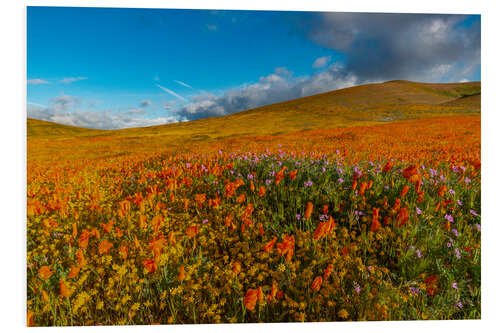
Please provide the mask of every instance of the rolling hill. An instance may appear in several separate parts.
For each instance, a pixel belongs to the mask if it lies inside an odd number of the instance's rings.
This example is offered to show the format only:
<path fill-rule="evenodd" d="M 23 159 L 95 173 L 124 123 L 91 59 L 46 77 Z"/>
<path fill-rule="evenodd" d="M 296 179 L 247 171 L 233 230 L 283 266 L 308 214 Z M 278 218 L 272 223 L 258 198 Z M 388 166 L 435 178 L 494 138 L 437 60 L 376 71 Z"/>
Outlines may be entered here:
<path fill-rule="evenodd" d="M 185 144 L 250 136 L 277 135 L 319 129 L 372 125 L 408 119 L 462 115 L 479 115 L 481 107 L 481 82 L 431 84 L 397 80 L 382 83 L 361 85 L 260 107 L 226 116 L 179 123 L 148 127 L 117 130 L 97 130 L 81 128 L 32 119 L 27 121 L 28 151 L 30 155 L 36 152 L 29 148 L 38 143 L 73 140 L 100 141 L 100 149 L 106 149 L 106 143 L 115 142 L 126 142 L 128 147 L 142 147 L 147 142 L 155 145 L 180 146 Z"/>

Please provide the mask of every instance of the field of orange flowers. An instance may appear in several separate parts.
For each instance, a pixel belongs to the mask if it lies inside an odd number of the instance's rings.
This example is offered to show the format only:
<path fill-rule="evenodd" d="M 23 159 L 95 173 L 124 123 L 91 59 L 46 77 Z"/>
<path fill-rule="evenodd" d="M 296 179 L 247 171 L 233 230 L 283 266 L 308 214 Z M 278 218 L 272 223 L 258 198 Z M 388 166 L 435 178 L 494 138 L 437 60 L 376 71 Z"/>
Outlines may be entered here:
<path fill-rule="evenodd" d="M 28 142 L 27 215 L 27 288 L 28 324 L 36 326 L 275 322 L 314 321 L 449 319 L 471 319 L 481 317 L 481 219 L 480 116 L 411 120 L 373 126 L 310 131 L 292 134 L 212 141 L 176 148 L 161 145 L 161 138 L 147 137 L 141 148 L 131 147 L 121 138 L 82 138 L 47 143 Z"/>

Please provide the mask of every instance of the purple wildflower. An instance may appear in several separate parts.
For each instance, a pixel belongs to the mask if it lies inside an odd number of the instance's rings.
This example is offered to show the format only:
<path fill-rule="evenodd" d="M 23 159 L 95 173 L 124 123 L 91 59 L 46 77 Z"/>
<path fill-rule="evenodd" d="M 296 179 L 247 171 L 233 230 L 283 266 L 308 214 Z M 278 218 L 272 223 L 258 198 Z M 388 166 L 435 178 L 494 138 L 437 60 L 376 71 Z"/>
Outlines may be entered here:
<path fill-rule="evenodd" d="M 450 194 L 454 195 L 456 192 L 452 189 L 450 189 L 449 192 Z"/>
<path fill-rule="evenodd" d="M 480 224 L 475 224 L 476 229 L 479 231 L 481 231 L 481 228 Z"/>
<path fill-rule="evenodd" d="M 360 286 L 359 285 L 355 287 L 355 291 L 359 294 L 361 290 Z"/>
<path fill-rule="evenodd" d="M 299 222 L 301 218 L 301 215 L 300 214 L 296 214 L 296 217 Z"/>
<path fill-rule="evenodd" d="M 478 216 L 477 212 L 476 212 L 472 209 L 470 209 L 470 213 L 475 216 Z"/>
<path fill-rule="evenodd" d="M 416 211 L 419 216 L 422 212 L 419 208 L 420 207 L 416 207 Z"/>
<path fill-rule="evenodd" d="M 467 184 L 471 182 L 471 181 L 467 176 L 465 179 L 465 183 Z"/>
<path fill-rule="evenodd" d="M 202 221 L 203 224 L 208 223 L 208 219 L 206 219 Z"/>
<path fill-rule="evenodd" d="M 454 221 L 453 217 L 451 215 L 447 214 L 446 213 L 444 218 L 450 222 L 453 223 Z"/>
<path fill-rule="evenodd" d="M 461 257 L 461 256 L 460 252 L 458 248 L 455 248 L 455 254 L 458 259 L 462 258 Z"/>
<path fill-rule="evenodd" d="M 451 231 L 455 236 L 456 237 L 460 236 L 459 235 L 459 233 L 457 229 L 452 229 Z"/>
<path fill-rule="evenodd" d="M 309 187 L 313 185 L 312 181 L 309 180 L 309 181 L 304 182 L 304 185 Z"/>
<path fill-rule="evenodd" d="M 422 258 L 422 256 L 421 251 L 417 249 L 416 252 L 417 252 L 417 256 L 418 258 Z"/>
<path fill-rule="evenodd" d="M 339 178 L 338 181 L 339 183 L 343 183 L 345 181 L 341 178 Z"/>
<path fill-rule="evenodd" d="M 453 282 L 452 284 L 452 288 L 456 289 L 457 291 L 458 289 L 458 287 L 456 282 Z"/>
<path fill-rule="evenodd" d="M 417 294 L 421 291 L 420 290 L 418 287 L 414 288 L 415 287 L 410 287 L 410 292 L 413 294 Z"/>
<path fill-rule="evenodd" d="M 457 204 L 460 206 L 462 206 L 462 204 L 461 200 L 457 200 Z"/>

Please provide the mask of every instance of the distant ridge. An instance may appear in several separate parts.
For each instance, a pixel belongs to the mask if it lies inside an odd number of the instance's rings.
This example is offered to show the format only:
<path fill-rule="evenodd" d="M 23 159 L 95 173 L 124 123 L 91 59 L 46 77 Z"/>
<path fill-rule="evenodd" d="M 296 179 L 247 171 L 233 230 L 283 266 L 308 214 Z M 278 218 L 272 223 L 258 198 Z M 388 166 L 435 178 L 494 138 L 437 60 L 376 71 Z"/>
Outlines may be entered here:
<path fill-rule="evenodd" d="M 174 143 L 219 139 L 244 136 L 273 135 L 322 128 L 348 127 L 352 126 L 369 125 L 407 119 L 461 115 L 479 115 L 481 107 L 481 82 L 451 83 L 423 83 L 401 80 L 393 80 L 388 82 L 360 85 L 332 91 L 260 107 L 225 116 L 171 124 L 139 128 L 116 130 L 96 130 L 58 124 L 29 118 L 27 125 L 28 140 L 45 140 L 66 139 L 76 137 L 96 137 L 103 136 L 124 138 L 128 137 L 157 136 L 167 137 Z"/>

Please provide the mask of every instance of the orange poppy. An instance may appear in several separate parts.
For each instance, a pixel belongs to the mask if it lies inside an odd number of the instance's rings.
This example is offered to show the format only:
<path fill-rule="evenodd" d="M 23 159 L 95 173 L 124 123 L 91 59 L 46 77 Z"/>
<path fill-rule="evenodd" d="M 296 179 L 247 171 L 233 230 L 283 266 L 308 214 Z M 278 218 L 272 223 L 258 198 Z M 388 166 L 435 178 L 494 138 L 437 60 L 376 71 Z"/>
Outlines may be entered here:
<path fill-rule="evenodd" d="M 150 259 L 145 259 L 147 260 L 143 260 L 142 264 L 149 273 L 153 273 L 156 271 L 157 267 L 157 265 L 155 261 Z"/>
<path fill-rule="evenodd" d="M 144 230 L 147 229 L 147 218 L 146 216 L 141 214 L 139 217 L 139 228 L 140 230 Z"/>
<path fill-rule="evenodd" d="M 234 261 L 232 270 L 236 275 L 239 274 L 241 271 L 241 264 L 239 262 L 235 262 Z"/>
<path fill-rule="evenodd" d="M 265 253 L 271 253 L 275 243 L 276 243 L 277 238 L 275 237 L 273 237 L 273 239 L 267 242 L 263 249 Z"/>
<path fill-rule="evenodd" d="M 376 232 L 381 226 L 380 222 L 379 221 L 379 213 L 380 209 L 378 208 L 373 208 L 373 213 L 371 229 L 372 232 Z"/>
<path fill-rule="evenodd" d="M 81 267 L 79 266 L 72 266 L 68 275 L 68 278 L 74 278 L 78 277 L 79 273 L 81 269 Z"/>
<path fill-rule="evenodd" d="M 258 299 L 258 291 L 254 289 L 249 289 L 244 297 L 243 301 L 246 309 L 253 312 L 255 309 L 256 304 Z"/>
<path fill-rule="evenodd" d="M 112 247 L 113 245 L 112 243 L 105 239 L 100 242 L 98 247 L 98 251 L 100 255 L 107 254 Z"/>
<path fill-rule="evenodd" d="M 313 206 L 312 202 L 308 202 L 307 205 L 306 210 L 304 216 L 306 219 L 310 219 L 311 215 L 313 211 Z"/>
<path fill-rule="evenodd" d="M 65 280 L 61 280 L 59 284 L 60 290 L 60 296 L 63 297 L 67 298 L 71 296 L 73 293 L 73 289 Z"/>
<path fill-rule="evenodd" d="M 170 231 L 168 238 L 168 240 L 171 245 L 175 245 L 176 244 L 176 240 L 174 231 Z"/>
<path fill-rule="evenodd" d="M 402 226 L 407 222 L 409 218 L 409 214 L 408 209 L 404 207 L 405 208 L 401 208 L 399 213 L 397 217 L 397 220 L 399 223 L 400 228 Z"/>
<path fill-rule="evenodd" d="M 238 203 L 241 203 L 245 201 L 246 199 L 246 197 L 244 193 L 241 194 L 241 195 L 236 198 L 238 199 L 236 199 Z"/>
<path fill-rule="evenodd" d="M 179 269 L 179 274 L 177 278 L 178 281 L 183 281 L 185 278 L 185 274 L 186 274 L 185 270 L 184 265 L 181 265 Z"/>
<path fill-rule="evenodd" d="M 314 280 L 311 287 L 315 292 L 319 292 L 320 289 L 323 281 L 323 278 L 321 276 L 317 276 Z"/>
<path fill-rule="evenodd" d="M 324 273 L 323 277 L 325 281 L 326 280 L 330 277 L 330 276 L 333 271 L 333 265 L 331 264 L 329 264 L 325 270 Z"/>
<path fill-rule="evenodd" d="M 198 225 L 194 225 L 196 226 L 191 226 L 186 230 L 186 234 L 189 238 L 193 238 L 197 235 L 198 231 Z"/>
<path fill-rule="evenodd" d="M 40 267 L 39 271 L 38 269 L 38 274 L 41 279 L 46 280 L 52 276 L 55 272 L 55 271 L 50 270 L 50 266 L 45 265 L 45 266 Z"/>
<path fill-rule="evenodd" d="M 28 327 L 32 327 L 35 326 L 34 321 L 34 313 L 30 310 L 28 308 L 27 313 L 27 325 Z"/>
<path fill-rule="evenodd" d="M 266 189 L 265 186 L 260 186 L 258 195 L 259 197 L 263 197 L 266 193 Z"/>
<path fill-rule="evenodd" d="M 400 194 L 400 197 L 404 197 L 407 193 L 409 190 L 409 186 L 407 185 L 405 185 L 402 190 Z"/>

